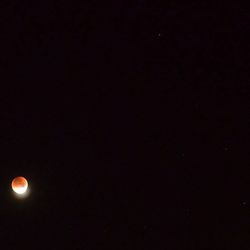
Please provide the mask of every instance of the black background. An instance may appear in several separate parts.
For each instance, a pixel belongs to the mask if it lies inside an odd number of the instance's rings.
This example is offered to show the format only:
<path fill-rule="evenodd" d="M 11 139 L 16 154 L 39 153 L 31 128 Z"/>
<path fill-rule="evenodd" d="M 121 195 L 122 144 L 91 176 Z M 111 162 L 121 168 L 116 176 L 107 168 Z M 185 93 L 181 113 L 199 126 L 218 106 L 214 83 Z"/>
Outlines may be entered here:
<path fill-rule="evenodd" d="M 244 6 L 218 3 L 214 6 L 193 1 L 179 6 L 173 1 L 135 1 L 85 1 L 77 4 L 52 1 L 48 3 L 35 1 L 0 1 L 1 47 L 0 164 L 0 236 L 2 249 L 165 249 L 248 249 L 250 236 L 249 161 L 249 34 L 248 12 Z M 11 179 L 19 175 L 26 176 L 30 185 L 30 195 L 24 199 L 16 199 L 10 188 Z"/>

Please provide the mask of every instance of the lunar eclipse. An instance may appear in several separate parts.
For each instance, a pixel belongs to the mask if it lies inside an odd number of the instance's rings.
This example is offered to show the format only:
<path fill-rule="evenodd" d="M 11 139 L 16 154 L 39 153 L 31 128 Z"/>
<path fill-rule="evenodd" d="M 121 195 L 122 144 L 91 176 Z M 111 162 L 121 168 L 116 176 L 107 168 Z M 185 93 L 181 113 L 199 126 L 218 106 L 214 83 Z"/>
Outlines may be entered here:
<path fill-rule="evenodd" d="M 27 191 L 28 187 L 28 181 L 23 177 L 19 176 L 19 177 L 14 178 L 11 184 L 12 190 L 16 193 L 20 195 L 24 195 Z"/>

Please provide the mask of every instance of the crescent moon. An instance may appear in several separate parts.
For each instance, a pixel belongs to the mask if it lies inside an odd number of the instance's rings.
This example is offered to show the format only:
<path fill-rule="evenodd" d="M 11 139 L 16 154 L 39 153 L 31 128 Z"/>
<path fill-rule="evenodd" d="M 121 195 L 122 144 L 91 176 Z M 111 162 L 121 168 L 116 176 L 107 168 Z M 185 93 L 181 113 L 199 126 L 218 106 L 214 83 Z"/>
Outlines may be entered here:
<path fill-rule="evenodd" d="M 26 179 L 23 177 L 19 176 L 19 177 L 14 178 L 11 184 L 12 188 L 13 191 L 18 194 L 23 194 L 27 191 L 28 187 L 28 183 Z"/>

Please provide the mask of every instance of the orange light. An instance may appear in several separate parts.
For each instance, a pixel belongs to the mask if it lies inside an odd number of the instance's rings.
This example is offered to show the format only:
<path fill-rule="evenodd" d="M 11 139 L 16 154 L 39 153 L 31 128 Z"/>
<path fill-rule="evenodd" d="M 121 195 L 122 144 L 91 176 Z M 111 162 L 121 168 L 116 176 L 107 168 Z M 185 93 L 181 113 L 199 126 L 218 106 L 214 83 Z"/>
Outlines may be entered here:
<path fill-rule="evenodd" d="M 27 180 L 23 177 L 19 176 L 19 177 L 14 178 L 11 184 L 12 188 L 14 192 L 21 195 L 25 193 L 26 192 L 28 188 L 28 184 Z"/>

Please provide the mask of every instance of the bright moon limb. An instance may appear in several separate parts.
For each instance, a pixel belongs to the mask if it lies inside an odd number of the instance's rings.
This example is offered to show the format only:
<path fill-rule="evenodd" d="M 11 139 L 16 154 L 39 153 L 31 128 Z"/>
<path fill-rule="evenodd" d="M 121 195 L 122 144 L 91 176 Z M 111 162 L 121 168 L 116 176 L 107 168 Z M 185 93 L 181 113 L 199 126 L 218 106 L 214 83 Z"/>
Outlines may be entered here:
<path fill-rule="evenodd" d="M 12 190 L 16 193 L 20 195 L 22 195 L 26 193 L 28 188 L 28 184 L 27 180 L 23 177 L 19 176 L 19 177 L 14 178 L 11 184 L 12 188 Z"/>

